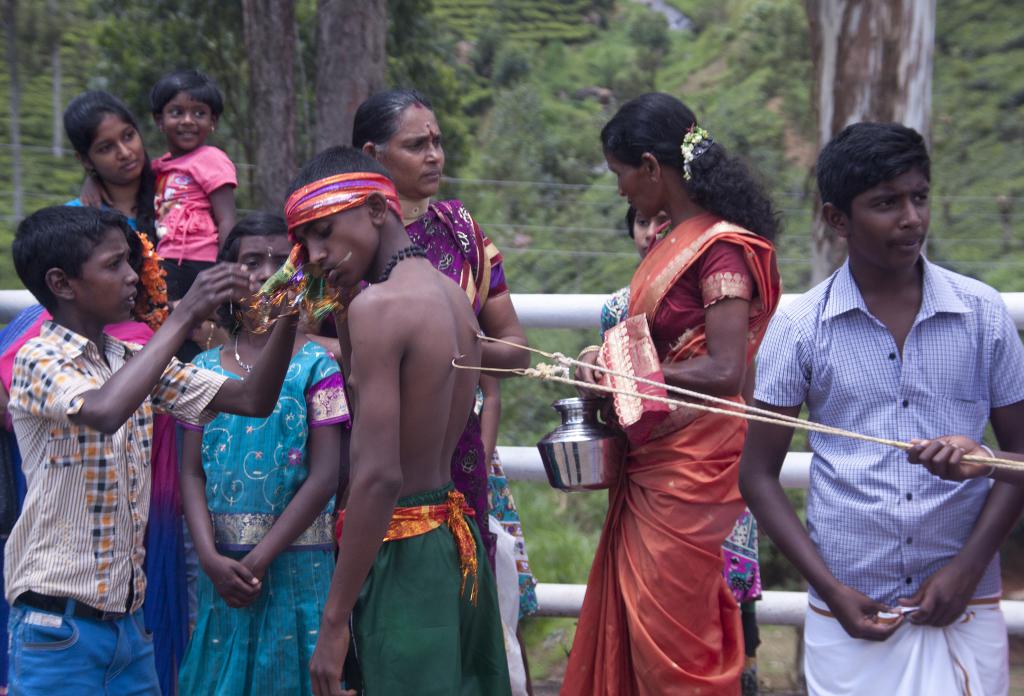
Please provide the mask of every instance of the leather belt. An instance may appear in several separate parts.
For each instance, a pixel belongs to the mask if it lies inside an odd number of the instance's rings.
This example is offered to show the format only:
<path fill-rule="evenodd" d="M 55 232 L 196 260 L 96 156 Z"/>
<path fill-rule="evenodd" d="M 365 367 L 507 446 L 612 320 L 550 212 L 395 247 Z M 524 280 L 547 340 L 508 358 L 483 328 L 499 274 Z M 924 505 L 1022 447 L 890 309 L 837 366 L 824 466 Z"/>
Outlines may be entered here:
<path fill-rule="evenodd" d="M 115 621 L 123 618 L 129 614 L 123 611 L 119 612 L 105 611 L 66 597 L 57 597 L 45 595 L 31 591 L 26 591 L 16 599 L 16 603 L 20 603 L 26 606 L 44 611 L 64 615 L 67 609 L 67 602 L 75 601 L 73 615 L 77 617 L 102 621 Z"/>

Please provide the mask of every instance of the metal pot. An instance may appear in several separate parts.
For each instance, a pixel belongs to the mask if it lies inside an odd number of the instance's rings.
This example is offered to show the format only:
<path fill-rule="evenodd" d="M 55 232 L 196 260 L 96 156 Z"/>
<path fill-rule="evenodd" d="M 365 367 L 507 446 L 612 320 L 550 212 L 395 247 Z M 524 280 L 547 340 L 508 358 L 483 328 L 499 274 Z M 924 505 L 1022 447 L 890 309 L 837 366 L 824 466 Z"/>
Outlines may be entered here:
<path fill-rule="evenodd" d="M 574 397 L 556 401 L 551 405 L 561 414 L 562 424 L 542 438 L 537 444 L 551 487 L 567 491 L 606 489 L 615 481 L 624 462 L 625 450 L 625 439 L 622 433 L 598 421 L 598 411 L 604 399 Z"/>

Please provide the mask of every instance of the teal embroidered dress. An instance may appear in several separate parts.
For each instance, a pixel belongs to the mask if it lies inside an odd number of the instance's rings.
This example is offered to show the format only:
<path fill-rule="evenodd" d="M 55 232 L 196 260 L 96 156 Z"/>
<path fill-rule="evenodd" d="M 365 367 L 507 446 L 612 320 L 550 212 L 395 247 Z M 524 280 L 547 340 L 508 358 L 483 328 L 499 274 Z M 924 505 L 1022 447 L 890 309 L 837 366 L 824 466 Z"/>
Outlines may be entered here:
<path fill-rule="evenodd" d="M 255 694 L 311 694 L 308 665 L 317 641 L 319 625 L 333 570 L 333 499 L 305 533 L 275 559 L 265 573 L 261 595 L 252 605 L 238 610 L 228 607 L 204 572 L 198 578 L 198 619 L 180 670 L 179 693 L 225 696 Z M 308 477 L 307 438 L 310 428 L 349 421 L 338 364 L 321 346 L 309 341 L 292 357 L 277 406 L 270 418 L 258 419 L 221 413 L 203 428 L 202 460 L 206 481 L 206 497 L 219 553 L 239 560 L 260 541 Z M 220 367 L 220 348 L 202 353 L 194 361 L 197 365 L 234 378 L 238 377 Z"/>

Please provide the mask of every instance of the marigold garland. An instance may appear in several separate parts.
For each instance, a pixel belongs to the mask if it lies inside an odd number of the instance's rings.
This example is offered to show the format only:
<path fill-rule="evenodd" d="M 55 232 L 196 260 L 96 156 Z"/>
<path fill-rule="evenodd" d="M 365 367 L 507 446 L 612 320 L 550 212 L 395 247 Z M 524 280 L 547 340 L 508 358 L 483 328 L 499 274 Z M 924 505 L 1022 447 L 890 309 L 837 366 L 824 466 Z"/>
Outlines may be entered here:
<path fill-rule="evenodd" d="M 160 259 L 146 233 L 138 232 L 137 235 L 142 245 L 142 259 L 139 271 L 139 290 L 133 310 L 133 314 L 136 319 L 146 324 L 155 331 L 163 324 L 168 315 L 168 299 L 165 272 L 161 267 Z"/>

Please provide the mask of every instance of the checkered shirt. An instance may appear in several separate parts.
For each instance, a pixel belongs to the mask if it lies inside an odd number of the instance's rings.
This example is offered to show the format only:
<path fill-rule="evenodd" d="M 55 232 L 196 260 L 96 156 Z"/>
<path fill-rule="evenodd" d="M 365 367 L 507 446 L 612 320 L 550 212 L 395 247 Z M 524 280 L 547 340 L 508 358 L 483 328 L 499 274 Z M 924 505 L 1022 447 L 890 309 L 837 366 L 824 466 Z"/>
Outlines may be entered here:
<path fill-rule="evenodd" d="M 900 354 L 890 331 L 868 310 L 847 265 L 776 314 L 760 347 L 755 398 L 779 408 L 807 404 L 811 420 L 895 441 L 959 433 L 980 441 L 991 409 L 1024 401 L 1024 348 L 999 294 L 984 284 L 924 261 L 922 304 Z M 947 482 L 908 462 L 905 453 L 890 447 L 812 432 L 808 440 L 813 453 L 807 509 L 808 531 L 828 567 L 838 580 L 885 604 L 914 594 L 924 580 L 948 563 L 962 549 L 986 501 L 990 481 Z M 974 596 L 994 596 L 1001 592 L 998 555 L 989 564 Z"/>
<path fill-rule="evenodd" d="M 69 420 L 82 406 L 84 393 L 100 388 L 140 347 L 105 336 L 105 360 L 93 342 L 53 322 L 43 323 L 40 336 L 27 342 L 16 355 L 9 407 L 22 456 L 28 490 L 22 512 L 6 545 L 4 568 L 5 595 L 10 604 L 27 589 L 48 595 L 70 597 L 104 611 L 126 611 L 130 588 L 133 592 L 132 612 L 142 605 L 145 591 L 144 538 L 150 503 L 151 470 L 150 461 L 154 411 L 169 413 L 182 420 L 198 423 L 208 421 L 214 414 L 205 410 L 226 378 L 173 359 L 146 400 L 117 432 L 110 436 Z"/>

